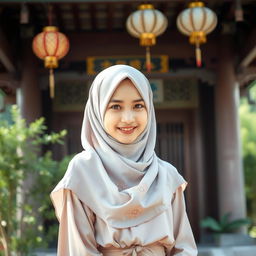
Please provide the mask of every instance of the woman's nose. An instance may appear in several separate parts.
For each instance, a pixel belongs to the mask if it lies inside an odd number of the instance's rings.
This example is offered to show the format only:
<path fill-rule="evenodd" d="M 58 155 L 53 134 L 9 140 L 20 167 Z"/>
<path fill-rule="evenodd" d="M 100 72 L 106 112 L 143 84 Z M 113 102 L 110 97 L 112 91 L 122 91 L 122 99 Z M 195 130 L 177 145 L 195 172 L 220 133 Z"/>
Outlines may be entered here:
<path fill-rule="evenodd" d="M 122 119 L 121 121 L 123 122 L 130 123 L 134 121 L 135 119 L 134 120 L 134 115 L 133 111 L 127 110 L 128 111 L 123 111 L 122 115 Z"/>

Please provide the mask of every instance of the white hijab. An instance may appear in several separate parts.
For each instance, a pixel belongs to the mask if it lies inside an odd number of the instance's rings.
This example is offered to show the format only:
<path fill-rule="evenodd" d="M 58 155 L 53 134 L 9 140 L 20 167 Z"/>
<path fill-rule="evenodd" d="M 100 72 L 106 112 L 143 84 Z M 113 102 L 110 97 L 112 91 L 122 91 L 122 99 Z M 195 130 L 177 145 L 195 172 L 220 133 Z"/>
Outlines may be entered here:
<path fill-rule="evenodd" d="M 117 228 L 125 228 L 135 226 L 147 221 L 160 214 L 170 206 L 171 199 L 173 194 L 179 186 L 184 186 L 186 183 L 173 166 L 157 157 L 154 151 L 156 136 L 156 123 L 152 97 L 152 92 L 147 78 L 139 71 L 132 67 L 125 65 L 115 65 L 104 70 L 96 76 L 89 92 L 89 97 L 85 109 L 81 135 L 82 144 L 84 151 L 74 157 L 69 164 L 67 172 L 51 194 L 52 201 L 55 206 L 57 216 L 60 217 L 62 210 L 62 189 L 71 189 L 97 216 L 101 218 L 111 226 Z M 115 91 L 120 82 L 127 78 L 130 79 L 139 92 L 145 103 L 148 114 L 148 121 L 147 126 L 143 133 L 132 144 L 122 144 L 113 138 L 105 132 L 103 122 L 105 111 L 110 99 Z"/>

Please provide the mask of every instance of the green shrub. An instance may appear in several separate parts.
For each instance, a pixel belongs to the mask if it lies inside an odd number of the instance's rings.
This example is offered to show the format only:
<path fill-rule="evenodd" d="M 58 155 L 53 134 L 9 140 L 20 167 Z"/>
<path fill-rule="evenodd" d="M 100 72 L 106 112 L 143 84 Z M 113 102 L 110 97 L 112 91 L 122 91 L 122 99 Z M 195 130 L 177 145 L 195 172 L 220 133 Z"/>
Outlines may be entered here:
<path fill-rule="evenodd" d="M 28 125 L 25 120 L 21 118 L 20 112 L 16 105 L 11 108 L 11 123 L 0 117 L 0 247 L 4 248 L 3 252 L 0 251 L 0 255 L 10 256 L 13 253 L 18 256 L 31 255 L 34 248 L 45 246 L 49 237 L 45 233 L 53 235 L 56 230 L 56 224 L 54 224 L 55 231 L 44 230 L 44 221 L 52 221 L 54 213 L 50 202 L 49 193 L 62 175 L 70 157 L 65 158 L 60 162 L 53 160 L 51 152 L 42 153 L 42 145 L 46 145 L 50 143 L 63 143 L 63 139 L 66 134 L 65 130 L 58 133 L 46 134 L 47 128 L 44 123 L 44 119 L 40 118 Z"/>
<path fill-rule="evenodd" d="M 240 130 L 242 141 L 243 165 L 244 169 L 245 181 L 245 187 L 247 207 L 247 212 L 249 217 L 253 220 L 253 224 L 251 226 L 251 235 L 256 236 L 254 231 L 256 227 L 256 105 L 249 105 L 247 101 L 243 99 L 239 108 L 239 112 L 241 123 L 241 132 Z M 253 89 L 256 89 L 255 85 Z"/>

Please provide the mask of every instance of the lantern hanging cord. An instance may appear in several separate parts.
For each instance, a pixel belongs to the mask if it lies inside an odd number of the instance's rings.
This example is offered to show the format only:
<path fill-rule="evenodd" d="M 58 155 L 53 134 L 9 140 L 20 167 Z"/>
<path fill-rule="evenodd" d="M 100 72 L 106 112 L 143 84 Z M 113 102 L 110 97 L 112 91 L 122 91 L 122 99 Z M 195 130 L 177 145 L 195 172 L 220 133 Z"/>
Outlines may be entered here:
<path fill-rule="evenodd" d="M 53 100 L 54 96 L 54 83 L 55 85 L 54 76 L 53 70 L 52 68 L 48 71 L 50 71 L 49 78 L 50 95 L 50 96 Z"/>
<path fill-rule="evenodd" d="M 152 67 L 151 62 L 150 48 L 148 45 L 146 48 L 146 66 L 147 72 L 150 72 Z"/>
<path fill-rule="evenodd" d="M 50 3 L 48 6 L 48 20 L 49 26 L 52 26 L 53 14 L 52 16 L 53 11 L 53 7 Z"/>

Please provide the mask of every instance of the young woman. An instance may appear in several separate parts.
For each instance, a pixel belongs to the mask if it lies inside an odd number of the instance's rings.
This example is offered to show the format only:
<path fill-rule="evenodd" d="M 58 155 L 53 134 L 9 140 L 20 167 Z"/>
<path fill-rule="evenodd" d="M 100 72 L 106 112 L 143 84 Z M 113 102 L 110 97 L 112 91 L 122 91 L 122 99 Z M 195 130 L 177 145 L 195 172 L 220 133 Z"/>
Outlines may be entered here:
<path fill-rule="evenodd" d="M 91 87 L 88 100 L 85 109 L 81 135 L 84 151 L 76 155 L 71 161 L 63 178 L 53 191 L 51 196 L 59 222 L 58 256 L 92 256 L 101 255 L 105 256 L 132 255 L 158 256 L 165 255 L 194 256 L 198 254 L 190 226 L 186 213 L 183 192 L 186 186 L 186 182 L 172 165 L 158 158 L 154 151 L 156 136 L 156 124 L 151 89 L 148 81 L 142 73 L 132 67 L 124 65 L 116 65 L 106 69 L 97 75 Z"/>

